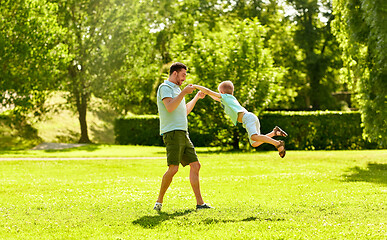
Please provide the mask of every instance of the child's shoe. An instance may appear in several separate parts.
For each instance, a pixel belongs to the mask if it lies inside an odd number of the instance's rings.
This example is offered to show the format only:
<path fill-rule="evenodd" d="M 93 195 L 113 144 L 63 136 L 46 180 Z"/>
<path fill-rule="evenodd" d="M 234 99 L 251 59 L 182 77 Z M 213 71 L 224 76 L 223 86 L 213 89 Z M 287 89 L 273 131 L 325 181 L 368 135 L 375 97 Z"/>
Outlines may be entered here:
<path fill-rule="evenodd" d="M 274 127 L 273 131 L 276 137 L 277 136 L 281 136 L 286 137 L 289 135 L 279 127 L 277 126 L 275 126 L 275 129 Z"/>

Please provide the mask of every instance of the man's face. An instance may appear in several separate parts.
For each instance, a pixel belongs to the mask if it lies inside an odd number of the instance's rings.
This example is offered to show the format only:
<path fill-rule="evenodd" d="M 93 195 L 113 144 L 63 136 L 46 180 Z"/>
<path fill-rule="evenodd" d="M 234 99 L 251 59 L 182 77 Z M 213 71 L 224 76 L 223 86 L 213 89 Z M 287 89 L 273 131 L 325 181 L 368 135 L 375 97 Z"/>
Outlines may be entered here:
<path fill-rule="evenodd" d="M 186 70 L 182 68 L 179 72 L 175 72 L 177 73 L 176 80 L 176 84 L 179 86 L 183 85 L 182 84 L 186 79 L 186 74 L 187 76 Z"/>

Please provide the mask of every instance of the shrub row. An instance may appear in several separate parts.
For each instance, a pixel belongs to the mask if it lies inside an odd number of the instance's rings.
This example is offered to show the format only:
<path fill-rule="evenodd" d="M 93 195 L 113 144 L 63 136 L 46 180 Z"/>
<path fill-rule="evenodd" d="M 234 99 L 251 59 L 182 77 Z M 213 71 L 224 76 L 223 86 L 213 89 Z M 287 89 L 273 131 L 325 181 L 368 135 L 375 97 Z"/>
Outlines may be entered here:
<path fill-rule="evenodd" d="M 146 145 L 159 146 L 164 145 L 159 133 L 159 120 L 158 116 L 149 115 L 149 116 L 122 117 L 115 120 L 114 129 L 115 135 L 115 139 L 116 143 L 123 145 L 128 145 L 126 144 L 135 145 Z"/>
<path fill-rule="evenodd" d="M 303 150 L 309 149 L 322 150 L 367 149 L 377 148 L 377 145 L 369 142 L 362 137 L 363 129 L 361 125 L 361 117 L 359 112 L 336 112 L 319 111 L 315 112 L 266 112 L 259 115 L 261 126 L 261 133 L 265 134 L 271 131 L 277 125 L 286 131 L 289 135 L 286 139 L 286 149 Z M 137 116 L 135 117 L 124 117 L 118 118 L 115 122 L 115 139 L 118 144 L 148 145 L 161 146 L 163 145 L 162 139 L 159 135 L 159 121 L 158 116 Z M 195 146 L 220 146 L 229 148 L 236 145 L 242 148 L 249 148 L 248 138 L 246 132 L 239 123 L 237 127 L 231 128 L 233 132 L 223 131 L 226 127 L 218 126 L 217 134 L 209 134 L 208 128 L 206 122 L 199 119 L 195 119 L 195 126 L 189 126 L 191 139 Z M 238 142 L 222 141 L 222 139 L 230 139 L 235 132 L 239 137 L 233 139 Z M 257 148 L 261 150 L 273 149 L 273 146 L 265 144 Z M 223 124 L 232 124 L 228 121 Z M 198 121 L 201 123 L 198 128 Z"/>
<path fill-rule="evenodd" d="M 363 129 L 361 125 L 361 116 L 359 112 L 334 112 L 319 111 L 315 112 L 292 112 L 270 113 L 266 113 L 260 116 L 261 122 L 261 128 L 263 133 L 270 132 L 275 124 L 284 128 L 289 135 L 286 140 L 287 149 L 292 149 L 303 150 L 307 149 L 326 150 L 368 149 L 377 148 L 376 144 L 371 143 L 363 138 Z"/>

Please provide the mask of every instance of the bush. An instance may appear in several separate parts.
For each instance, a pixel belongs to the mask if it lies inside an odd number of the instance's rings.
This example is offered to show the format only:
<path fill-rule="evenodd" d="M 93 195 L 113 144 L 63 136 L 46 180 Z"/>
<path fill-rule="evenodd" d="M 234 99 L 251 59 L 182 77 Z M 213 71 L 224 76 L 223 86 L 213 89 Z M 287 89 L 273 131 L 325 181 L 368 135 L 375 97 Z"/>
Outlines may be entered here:
<path fill-rule="evenodd" d="M 364 149 L 372 148 L 376 148 L 376 144 L 373 144 L 363 139 L 362 135 L 363 129 L 361 126 L 361 117 L 359 112 L 336 112 L 319 111 L 315 112 L 283 112 L 265 113 L 260 116 L 261 126 L 262 133 L 266 133 L 271 131 L 275 125 L 277 125 L 284 129 L 289 135 L 286 140 L 286 148 L 288 149 L 307 150 L 305 149 L 328 150 Z"/>
<path fill-rule="evenodd" d="M 17 150 L 30 148 L 40 143 L 42 140 L 38 135 L 38 131 L 24 120 L 23 118 L 20 118 L 16 115 L 15 115 L 10 111 L 0 114 L 0 150 Z"/>
<path fill-rule="evenodd" d="M 131 144 L 132 145 L 145 145 L 162 146 L 163 142 L 161 137 L 159 133 L 159 120 L 158 116 L 151 115 L 147 116 L 123 117 L 116 119 L 114 126 L 115 138 L 116 143 L 123 145 Z"/>
<path fill-rule="evenodd" d="M 316 112 L 267 112 L 263 113 L 258 116 L 261 123 L 261 134 L 270 133 L 277 124 L 290 135 L 286 138 L 286 148 L 296 150 L 335 150 L 358 149 L 368 149 L 377 148 L 377 145 L 369 142 L 362 137 L 363 129 L 359 112 L 336 112 L 318 111 Z M 224 122 L 225 126 L 218 125 L 216 131 L 209 131 L 209 123 L 200 119 L 198 115 L 192 121 L 195 125 L 191 126 L 191 121 L 189 126 L 190 137 L 195 146 L 220 146 L 226 148 L 237 145 L 241 148 L 246 149 L 250 149 L 246 131 L 239 123 L 237 127 L 230 127 L 231 121 Z M 137 117 L 118 118 L 115 123 L 115 128 L 116 142 L 120 144 L 148 145 L 163 146 L 162 138 L 159 135 L 159 121 L 158 116 L 135 116 Z M 273 149 L 273 146 L 265 144 L 260 146 L 257 150 L 264 150 Z"/>

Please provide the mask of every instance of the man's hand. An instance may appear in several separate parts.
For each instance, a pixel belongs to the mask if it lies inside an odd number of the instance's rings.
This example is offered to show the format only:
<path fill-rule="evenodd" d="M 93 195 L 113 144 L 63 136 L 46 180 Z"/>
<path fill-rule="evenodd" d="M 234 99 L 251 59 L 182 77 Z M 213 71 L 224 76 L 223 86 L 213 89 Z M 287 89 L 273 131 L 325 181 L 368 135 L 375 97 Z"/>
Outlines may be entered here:
<path fill-rule="evenodd" d="M 219 99 L 221 98 L 221 94 L 217 92 L 215 92 L 205 87 L 198 85 L 193 85 L 193 87 L 199 90 L 213 98 L 215 97 L 215 98 Z"/>
<path fill-rule="evenodd" d="M 186 94 L 191 94 L 195 89 L 192 84 L 190 84 L 186 86 L 182 91 L 183 92 Z"/>
<path fill-rule="evenodd" d="M 191 112 L 194 107 L 196 103 L 199 99 L 202 99 L 207 95 L 201 91 L 200 90 L 190 102 L 186 104 L 187 111 L 187 115 Z"/>
<path fill-rule="evenodd" d="M 191 94 L 195 89 L 192 84 L 190 84 L 186 86 L 177 97 L 173 98 L 169 97 L 167 97 L 162 100 L 168 112 L 171 112 L 175 110 L 178 106 L 186 94 Z"/>
<path fill-rule="evenodd" d="M 199 91 L 196 95 L 201 99 L 202 99 L 207 95 L 201 91 Z"/>

